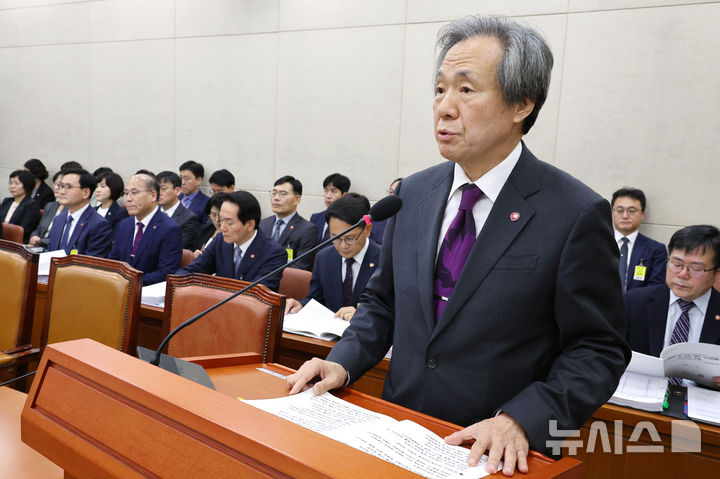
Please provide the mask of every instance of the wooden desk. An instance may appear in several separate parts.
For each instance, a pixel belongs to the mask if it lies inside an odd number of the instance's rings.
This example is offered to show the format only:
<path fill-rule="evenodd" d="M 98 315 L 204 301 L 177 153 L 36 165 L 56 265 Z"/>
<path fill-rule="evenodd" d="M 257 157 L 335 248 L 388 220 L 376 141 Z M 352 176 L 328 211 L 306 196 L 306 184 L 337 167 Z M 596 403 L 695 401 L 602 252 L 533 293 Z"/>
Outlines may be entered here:
<path fill-rule="evenodd" d="M 63 478 L 63 470 L 59 467 L 20 440 L 20 417 L 27 395 L 7 387 L 0 387 L 0 468 L 4 477 L 16 479 Z"/>

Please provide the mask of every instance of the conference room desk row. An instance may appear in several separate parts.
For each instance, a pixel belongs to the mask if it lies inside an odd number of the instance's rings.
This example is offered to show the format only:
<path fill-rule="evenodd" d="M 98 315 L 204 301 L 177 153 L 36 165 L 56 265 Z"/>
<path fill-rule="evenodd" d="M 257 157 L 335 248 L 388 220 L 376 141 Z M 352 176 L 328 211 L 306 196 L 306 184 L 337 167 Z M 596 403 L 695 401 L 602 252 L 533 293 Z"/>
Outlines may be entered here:
<path fill-rule="evenodd" d="M 326 357 L 333 345 L 333 342 L 283 332 L 277 362 L 293 369 L 297 369 L 305 361 L 315 357 Z M 161 307 L 143 304 L 141 308 L 140 319 L 137 336 L 137 345 L 156 350 L 162 339 L 162 325 L 164 317 L 164 309 Z M 389 360 L 385 359 L 351 386 L 354 389 L 379 398 L 381 396 L 383 384 L 389 364 Z M 38 347 L 40 343 L 41 328 L 44 313 L 47 288 L 47 283 L 38 282 L 32 334 L 32 343 L 34 347 Z"/>
<path fill-rule="evenodd" d="M 720 427 L 698 423 L 701 443 L 699 452 L 671 452 L 678 442 L 673 442 L 673 419 L 666 416 L 614 405 L 606 404 L 597 410 L 580 431 L 580 437 L 570 437 L 563 443 L 562 454 L 579 459 L 585 463 L 584 478 L 648 477 L 659 478 L 712 477 L 720 475 Z M 313 357 L 326 357 L 334 343 L 326 341 L 283 332 L 277 363 L 296 369 L 305 361 Z M 143 304 L 138 335 L 138 345 L 155 349 L 162 339 L 163 308 Z M 351 386 L 355 390 L 377 397 L 381 396 L 384 379 L 390 363 L 387 358 Z M 44 311 L 46 285 L 38 283 L 35 320 L 33 331 L 33 345 L 39 344 L 39 331 L 34 331 Z M 648 452 L 638 452 L 638 446 L 656 447 Z M 578 446 L 573 452 L 573 445 Z"/>

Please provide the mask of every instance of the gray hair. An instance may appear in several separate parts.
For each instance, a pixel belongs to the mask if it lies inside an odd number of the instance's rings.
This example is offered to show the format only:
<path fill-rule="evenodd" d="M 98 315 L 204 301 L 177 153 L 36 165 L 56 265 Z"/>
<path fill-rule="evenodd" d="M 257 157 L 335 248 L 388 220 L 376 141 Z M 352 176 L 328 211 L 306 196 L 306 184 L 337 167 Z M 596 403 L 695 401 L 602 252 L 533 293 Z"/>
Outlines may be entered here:
<path fill-rule="evenodd" d="M 547 43 L 540 33 L 530 27 L 503 16 L 487 16 L 473 15 L 454 21 L 442 28 L 438 34 L 437 45 L 439 49 L 436 65 L 436 77 L 447 53 L 455 44 L 479 36 L 498 38 L 505 50 L 497 69 L 497 79 L 507 104 L 513 105 L 527 99 L 535 102 L 534 110 L 525 118 L 523 125 L 523 134 L 527 133 L 535 122 L 541 108 L 547 97 L 553 63 L 553 55 Z"/>

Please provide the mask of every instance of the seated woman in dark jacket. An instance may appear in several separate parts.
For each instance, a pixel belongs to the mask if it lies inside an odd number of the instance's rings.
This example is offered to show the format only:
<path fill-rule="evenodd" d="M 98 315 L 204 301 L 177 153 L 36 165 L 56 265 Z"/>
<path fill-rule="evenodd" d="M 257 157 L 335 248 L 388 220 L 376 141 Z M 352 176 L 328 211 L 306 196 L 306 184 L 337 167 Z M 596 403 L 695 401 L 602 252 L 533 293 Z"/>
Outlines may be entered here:
<path fill-rule="evenodd" d="M 39 209 L 44 209 L 47 203 L 55 201 L 55 196 L 53 190 L 45 182 L 49 175 L 47 169 L 41 161 L 37 159 L 31 159 L 24 163 L 24 168 L 34 175 L 34 188 L 30 196 L 38 205 Z"/>
<path fill-rule="evenodd" d="M 96 208 L 97 212 L 106 219 L 113 231 L 119 221 L 129 216 L 126 209 L 120 206 L 116 201 L 123 195 L 124 189 L 124 183 L 121 177 L 117 174 L 113 172 L 104 172 L 96 177 L 98 183 L 95 192 L 95 197 L 99 204 Z"/>
<path fill-rule="evenodd" d="M 11 173 L 9 177 L 9 189 L 12 196 L 4 199 L 0 207 L 0 219 L 3 222 L 21 226 L 24 228 L 24 233 L 23 242 L 27 243 L 31 233 L 38 224 L 40 217 L 40 209 L 36 202 L 30 197 L 34 187 L 35 181 L 33 174 L 25 170 L 16 170 Z"/>

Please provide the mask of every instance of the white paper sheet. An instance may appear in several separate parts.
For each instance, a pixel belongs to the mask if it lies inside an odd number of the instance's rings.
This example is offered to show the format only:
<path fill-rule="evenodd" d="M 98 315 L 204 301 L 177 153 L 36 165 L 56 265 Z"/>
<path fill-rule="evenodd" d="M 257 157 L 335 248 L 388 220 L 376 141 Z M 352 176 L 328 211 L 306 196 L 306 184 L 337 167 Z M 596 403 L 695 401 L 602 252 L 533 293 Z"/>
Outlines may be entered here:
<path fill-rule="evenodd" d="M 339 318 L 334 318 L 334 312 L 330 310 L 312 298 L 298 313 L 284 315 L 283 331 L 317 338 L 327 340 L 336 340 L 341 337 L 345 329 L 349 326 L 349 322 Z"/>
<path fill-rule="evenodd" d="M 166 282 L 164 281 L 159 283 L 158 283 L 147 286 L 142 287 L 142 294 L 141 303 L 143 304 L 164 307 L 164 303 L 166 290 Z"/>
<path fill-rule="evenodd" d="M 50 251 L 39 254 L 38 271 L 38 277 L 42 276 L 46 277 L 49 276 L 51 261 L 52 258 L 61 258 L 67 256 L 65 250 L 56 250 L 54 251 Z"/>
<path fill-rule="evenodd" d="M 335 397 L 328 393 L 316 397 L 310 389 L 297 395 L 265 400 L 248 400 L 247 403 L 379 458 L 427 477 L 449 479 L 453 478 L 472 479 L 483 477 L 488 474 L 485 469 L 487 459 L 485 455 L 477 467 L 471 467 L 467 465 L 468 450 L 459 446 L 452 446 L 445 444 L 444 440 L 425 428 L 410 421 L 399 421 L 384 415 L 370 411 Z"/>
<path fill-rule="evenodd" d="M 711 377 L 720 376 L 720 345 L 705 343 L 690 343 L 684 342 L 669 346 L 662 351 L 660 356 L 664 363 L 664 374 L 668 377 L 682 377 L 708 387 L 717 389 Z"/>
<path fill-rule="evenodd" d="M 696 386 L 689 386 L 687 398 L 687 413 L 690 418 L 718 425 L 720 425 L 720 391 L 715 391 L 706 389 Z"/>

